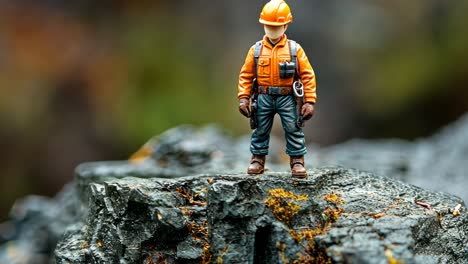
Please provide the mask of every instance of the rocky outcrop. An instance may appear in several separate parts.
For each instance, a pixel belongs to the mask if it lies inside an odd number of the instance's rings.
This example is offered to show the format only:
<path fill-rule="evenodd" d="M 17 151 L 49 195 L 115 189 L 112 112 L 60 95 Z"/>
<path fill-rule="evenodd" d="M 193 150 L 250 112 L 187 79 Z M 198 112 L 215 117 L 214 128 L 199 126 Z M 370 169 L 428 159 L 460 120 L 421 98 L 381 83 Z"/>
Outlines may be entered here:
<path fill-rule="evenodd" d="M 268 170 L 264 175 L 253 177 L 243 173 L 249 158 L 248 137 L 232 139 L 213 126 L 198 129 L 188 126 L 177 127 L 149 141 L 128 161 L 86 163 L 77 167 L 75 180 L 53 199 L 32 196 L 18 201 L 11 210 L 11 221 L 0 225 L 0 263 L 267 263 L 399 263 L 468 263 L 468 215 L 463 199 L 446 193 L 466 194 L 463 190 L 465 179 L 467 152 L 464 137 L 468 131 L 468 117 L 435 135 L 412 143 L 398 140 L 372 141 L 353 141 L 336 146 L 322 149 L 312 147 L 306 163 L 321 165 L 309 171 L 309 180 L 292 180 L 289 175 L 287 161 L 280 141 L 272 137 L 270 154 L 267 162 Z M 456 204 L 461 204 L 460 215 L 453 215 Z M 433 190 L 426 190 L 402 181 L 415 183 Z M 367 170 L 392 178 L 381 177 Z M 347 169 L 336 164 L 359 169 Z M 427 184 L 438 184 L 439 188 Z"/>
<path fill-rule="evenodd" d="M 231 263 L 309 263 L 332 261 L 338 263 L 380 263 L 392 259 L 412 263 L 431 263 L 468 261 L 468 216 L 465 211 L 459 216 L 454 216 L 449 210 L 464 201 L 454 196 L 427 191 L 405 183 L 363 172 L 341 168 L 321 168 L 310 171 L 310 180 L 292 180 L 288 173 L 270 173 L 256 177 L 240 174 L 209 174 L 167 179 L 153 177 L 139 178 L 131 174 L 132 164 L 120 164 L 115 168 L 121 172 L 124 166 L 129 166 L 123 174 L 88 184 L 87 191 L 89 211 L 83 221 L 70 226 L 55 250 L 57 263 L 200 263 L 204 262 Z M 94 176 L 104 164 L 95 163 L 80 167 L 77 172 L 78 182 Z M 432 205 L 434 212 L 414 203 L 414 198 Z M 106 165 L 110 171 L 113 165 Z"/>

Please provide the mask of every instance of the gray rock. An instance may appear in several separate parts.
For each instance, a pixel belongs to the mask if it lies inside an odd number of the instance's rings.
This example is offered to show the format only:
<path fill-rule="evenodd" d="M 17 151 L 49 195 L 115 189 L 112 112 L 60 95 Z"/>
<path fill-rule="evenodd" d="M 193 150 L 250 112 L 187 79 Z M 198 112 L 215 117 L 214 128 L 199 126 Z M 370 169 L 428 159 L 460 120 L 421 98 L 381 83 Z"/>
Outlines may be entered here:
<path fill-rule="evenodd" d="M 309 171 L 309 180 L 291 180 L 289 173 L 276 171 L 288 171 L 281 141 L 273 137 L 271 141 L 272 150 L 267 163 L 270 170 L 260 177 L 254 177 L 243 174 L 249 157 L 248 136 L 235 140 L 211 126 L 199 130 L 189 126 L 178 127 L 150 140 L 145 146 L 151 148 L 151 153 L 138 161 L 96 162 L 83 164 L 77 167 L 75 181 L 53 199 L 31 196 L 16 203 L 12 209 L 10 221 L 0 225 L 0 263 L 165 263 L 200 263 L 209 261 L 219 263 L 291 263 L 295 260 L 300 263 L 332 261 L 336 263 L 387 263 L 392 259 L 412 263 L 468 263 L 468 220 L 466 207 L 462 199 L 437 190 L 459 194 L 464 197 L 467 148 L 464 138 L 468 131 L 468 116 L 433 137 L 412 142 L 397 140 L 369 141 L 356 140 L 329 148 L 312 148 L 307 158 L 308 165 L 341 165 L 359 169 L 349 169 L 334 166 L 319 167 Z M 282 199 L 283 209 L 295 216 L 280 220 L 273 212 L 274 208 L 264 203 L 271 197 L 270 190 L 283 189 L 297 195 L 306 194 L 308 198 L 293 201 L 288 205 Z M 339 194 L 347 204 L 336 204 L 324 200 L 324 195 Z M 430 204 L 441 216 L 439 221 L 435 211 L 428 210 L 414 203 L 414 198 Z M 454 216 L 449 212 L 456 204 L 462 204 L 461 216 Z M 429 191 L 401 181 L 419 184 L 433 190 Z M 299 241 L 298 236 L 308 233 L 310 237 Z M 394 178 L 385 178 L 366 171 L 371 171 Z M 297 205 L 297 211 L 287 211 Z"/>
<path fill-rule="evenodd" d="M 223 263 L 283 263 L 283 259 L 298 260 L 298 253 L 307 256 L 315 254 L 306 251 L 307 242 L 299 243 L 291 237 L 291 232 L 313 230 L 324 223 L 322 214 L 329 208 L 337 208 L 322 198 L 329 193 L 339 194 L 347 204 L 340 205 L 344 211 L 335 222 L 331 222 L 325 233 L 316 236 L 311 240 L 317 245 L 314 249 L 335 263 L 387 263 L 389 253 L 394 258 L 409 263 L 454 263 L 468 261 L 468 216 L 464 206 L 461 216 L 450 215 L 447 210 L 459 203 L 464 204 L 461 199 L 444 193 L 432 192 L 395 180 L 356 170 L 332 167 L 310 170 L 310 180 L 293 180 L 288 173 L 270 173 L 257 177 L 239 174 L 197 175 L 174 179 L 152 178 L 137 178 L 129 174 L 90 184 L 88 190 L 90 214 L 83 220 L 84 226 L 69 228 L 55 250 L 57 263 L 146 263 L 166 261 L 170 263 L 201 263 L 203 256 L 211 256 L 211 261 L 216 262 L 222 259 Z M 292 201 L 300 207 L 290 224 L 279 220 L 265 202 L 270 197 L 269 190 L 282 189 L 298 194 L 307 194 L 308 200 Z M 414 204 L 414 198 L 429 203 L 442 214 L 440 226 L 435 212 Z"/>
<path fill-rule="evenodd" d="M 397 139 L 385 140 L 362 140 L 356 139 L 334 146 L 313 151 L 306 158 L 307 163 L 319 166 L 343 166 L 372 172 L 401 180 L 430 190 L 447 192 L 460 196 L 464 201 L 468 201 L 468 193 L 465 188 L 468 184 L 468 179 L 467 175 L 468 169 L 468 142 L 467 138 L 468 132 L 468 113 L 456 122 L 443 129 L 438 133 L 431 137 L 410 142 Z"/>
<path fill-rule="evenodd" d="M 64 231 L 68 226 L 81 221 L 81 217 L 85 214 L 86 210 L 78 200 L 75 190 L 75 184 L 68 184 L 64 188 L 54 199 L 31 195 L 15 202 L 11 210 L 10 215 L 11 220 L 4 225 L 9 226 L 1 233 L 8 240 L 0 245 L 0 263 L 48 263 L 54 249 L 58 241 L 62 236 Z"/>

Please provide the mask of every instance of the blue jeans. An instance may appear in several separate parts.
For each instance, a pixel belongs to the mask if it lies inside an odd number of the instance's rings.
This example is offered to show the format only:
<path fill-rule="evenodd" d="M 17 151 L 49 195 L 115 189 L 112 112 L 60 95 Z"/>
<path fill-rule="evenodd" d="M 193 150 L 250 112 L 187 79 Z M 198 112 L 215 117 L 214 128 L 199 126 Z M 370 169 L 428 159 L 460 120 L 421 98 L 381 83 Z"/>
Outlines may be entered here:
<path fill-rule="evenodd" d="M 285 132 L 286 144 L 286 153 L 290 156 L 302 156 L 307 153 L 303 131 L 296 123 L 296 104 L 294 95 L 275 95 L 259 94 L 257 102 L 257 115 L 258 127 L 252 132 L 250 150 L 253 155 L 267 155 L 268 153 L 270 134 L 272 127 L 275 114 L 278 113 L 280 116 L 283 128 Z"/>

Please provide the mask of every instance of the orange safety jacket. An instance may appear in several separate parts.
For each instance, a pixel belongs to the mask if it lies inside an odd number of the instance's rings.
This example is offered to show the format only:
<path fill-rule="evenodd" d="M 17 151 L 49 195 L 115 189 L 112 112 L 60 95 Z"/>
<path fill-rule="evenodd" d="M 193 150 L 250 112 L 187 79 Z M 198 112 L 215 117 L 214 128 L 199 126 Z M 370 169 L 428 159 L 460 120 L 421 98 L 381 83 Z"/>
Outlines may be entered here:
<path fill-rule="evenodd" d="M 261 51 L 258 60 L 257 82 L 259 86 L 292 86 L 295 77 L 284 79 L 280 78 L 279 71 L 279 62 L 291 61 L 290 51 L 287 37 L 284 33 L 281 39 L 274 47 L 272 45 L 266 36 L 263 38 Z M 315 74 L 302 47 L 297 43 L 297 59 L 299 76 L 304 86 L 304 98 L 306 103 L 316 103 L 316 81 Z M 238 95 L 238 99 L 245 98 L 249 99 L 251 96 L 251 92 L 253 81 L 255 74 L 254 49 L 255 45 L 253 45 L 248 52 L 245 62 L 239 74 Z"/>

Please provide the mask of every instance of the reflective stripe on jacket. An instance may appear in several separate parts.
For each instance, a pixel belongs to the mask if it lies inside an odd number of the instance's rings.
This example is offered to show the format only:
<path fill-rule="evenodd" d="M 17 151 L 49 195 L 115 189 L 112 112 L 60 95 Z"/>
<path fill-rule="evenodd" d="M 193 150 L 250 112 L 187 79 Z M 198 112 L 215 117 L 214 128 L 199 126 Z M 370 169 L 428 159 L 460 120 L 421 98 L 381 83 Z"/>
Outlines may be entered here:
<path fill-rule="evenodd" d="M 284 34 L 279 42 L 273 47 L 269 40 L 264 35 L 260 56 L 258 60 L 258 74 L 257 78 L 259 86 L 292 86 L 294 78 L 281 79 L 279 73 L 279 62 L 291 61 L 289 46 L 287 36 Z M 305 102 L 316 103 L 316 81 L 314 72 L 302 47 L 297 43 L 297 53 L 298 69 L 301 80 L 304 86 L 305 96 Z M 239 74 L 238 95 L 238 99 L 243 98 L 250 98 L 255 69 L 254 56 L 254 44 L 248 52 L 245 62 Z"/>

